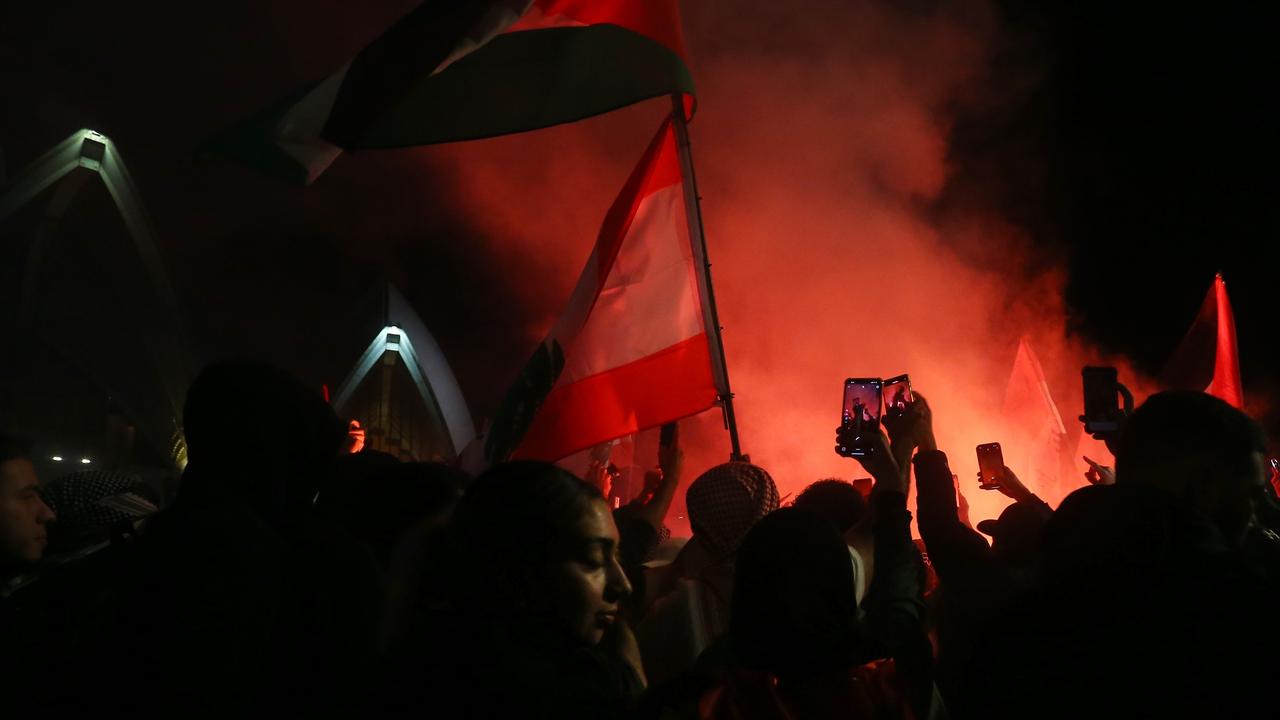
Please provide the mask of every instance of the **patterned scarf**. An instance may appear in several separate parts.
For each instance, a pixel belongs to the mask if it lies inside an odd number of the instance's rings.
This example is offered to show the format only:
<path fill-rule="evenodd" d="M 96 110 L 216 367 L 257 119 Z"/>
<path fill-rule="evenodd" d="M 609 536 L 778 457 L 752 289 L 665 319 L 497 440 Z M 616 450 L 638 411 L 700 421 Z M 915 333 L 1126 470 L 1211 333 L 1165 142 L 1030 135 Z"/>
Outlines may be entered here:
<path fill-rule="evenodd" d="M 696 479 L 687 490 L 686 503 L 693 534 L 721 559 L 733 554 L 751 527 L 760 519 L 779 507 L 779 495 L 775 483 L 769 474 L 761 468 L 746 462 L 730 462 L 711 468 Z"/>

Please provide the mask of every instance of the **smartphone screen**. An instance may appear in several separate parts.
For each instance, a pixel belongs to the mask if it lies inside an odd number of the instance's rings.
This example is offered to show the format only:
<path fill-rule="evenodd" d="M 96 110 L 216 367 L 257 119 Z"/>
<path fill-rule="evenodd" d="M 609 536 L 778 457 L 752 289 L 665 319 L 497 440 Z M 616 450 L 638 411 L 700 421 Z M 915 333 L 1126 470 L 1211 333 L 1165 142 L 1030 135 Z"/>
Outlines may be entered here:
<path fill-rule="evenodd" d="M 906 373 L 883 381 L 884 415 L 899 416 L 905 413 L 907 408 L 913 401 L 909 377 Z"/>
<path fill-rule="evenodd" d="M 1088 433 L 1111 432 L 1119 430 L 1121 413 L 1119 403 L 1117 370 L 1113 367 L 1084 367 L 1082 373 L 1085 412 L 1084 417 L 1085 428 Z"/>
<path fill-rule="evenodd" d="M 997 489 L 1003 476 L 1004 462 L 1000 443 L 979 444 L 976 449 L 980 473 L 979 487 L 986 490 Z"/>
<path fill-rule="evenodd" d="M 857 426 L 868 432 L 878 428 L 882 409 L 882 381 L 877 378 L 850 378 L 845 381 L 842 417 L 842 424 Z"/>

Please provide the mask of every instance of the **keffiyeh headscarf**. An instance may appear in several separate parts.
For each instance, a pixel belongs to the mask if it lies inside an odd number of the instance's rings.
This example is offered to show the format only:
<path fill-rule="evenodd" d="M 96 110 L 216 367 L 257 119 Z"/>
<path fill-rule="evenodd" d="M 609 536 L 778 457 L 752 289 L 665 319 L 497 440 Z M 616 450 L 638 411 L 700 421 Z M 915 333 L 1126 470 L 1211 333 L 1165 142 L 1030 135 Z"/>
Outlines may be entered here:
<path fill-rule="evenodd" d="M 730 462 L 711 468 L 696 479 L 687 489 L 686 502 L 691 528 L 695 537 L 717 556 L 726 557 L 734 553 L 752 526 L 760 519 L 779 507 L 779 495 L 774 481 L 764 469 L 745 462 Z"/>
<path fill-rule="evenodd" d="M 56 544 L 62 549 L 88 538 L 106 535 L 117 522 L 146 516 L 156 510 L 156 506 L 137 492 L 142 482 L 133 475 L 103 471 L 82 471 L 61 477 L 41 487 L 41 496 L 56 514 L 56 520 L 50 531 L 51 546 Z"/>

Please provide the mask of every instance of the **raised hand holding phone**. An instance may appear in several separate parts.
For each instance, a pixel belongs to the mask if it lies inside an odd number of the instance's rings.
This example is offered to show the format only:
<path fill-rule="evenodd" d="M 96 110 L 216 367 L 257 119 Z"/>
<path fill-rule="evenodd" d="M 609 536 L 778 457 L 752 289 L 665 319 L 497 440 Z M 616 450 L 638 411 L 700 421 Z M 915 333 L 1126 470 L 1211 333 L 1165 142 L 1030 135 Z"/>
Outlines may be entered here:
<path fill-rule="evenodd" d="M 1118 381 L 1118 373 L 1115 367 L 1101 367 L 1087 366 L 1082 369 L 1082 379 L 1085 411 L 1079 418 L 1084 425 L 1085 431 L 1094 437 L 1107 443 L 1109 449 L 1114 453 L 1115 449 L 1112 445 L 1128 417 L 1134 410 L 1134 399 L 1132 393 Z"/>
<path fill-rule="evenodd" d="M 860 445 L 860 454 L 855 455 L 844 452 L 855 440 L 853 428 L 843 427 L 837 429 L 837 453 L 857 460 L 874 479 L 873 492 L 877 487 L 906 493 L 906 479 L 902 477 L 899 466 L 890 449 L 888 437 L 877 428 L 873 433 L 861 435 L 856 438 Z"/>
<path fill-rule="evenodd" d="M 1018 502 L 1023 502 L 1031 499 L 1034 495 L 1020 480 L 1012 470 L 1006 466 L 1002 466 L 1002 471 L 1001 480 L 998 489 L 1001 493 Z"/>
<path fill-rule="evenodd" d="M 914 418 L 913 436 L 917 447 L 923 451 L 930 451 L 937 450 L 937 443 L 934 435 L 932 411 L 931 407 L 923 394 L 915 392 L 910 410 L 911 414 Z"/>

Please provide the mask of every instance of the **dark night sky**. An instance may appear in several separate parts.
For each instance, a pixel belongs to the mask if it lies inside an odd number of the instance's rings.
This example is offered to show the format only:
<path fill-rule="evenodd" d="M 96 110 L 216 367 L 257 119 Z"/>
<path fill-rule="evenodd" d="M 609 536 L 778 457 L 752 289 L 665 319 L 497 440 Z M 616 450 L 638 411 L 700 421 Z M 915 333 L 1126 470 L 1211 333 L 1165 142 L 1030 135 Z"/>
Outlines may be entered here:
<path fill-rule="evenodd" d="M 334 382 L 349 350 L 334 355 L 324 333 L 346 312 L 345 304 L 385 273 L 402 286 L 451 356 L 478 415 L 501 393 L 486 373 L 496 355 L 510 373 L 524 354 L 527 319 L 553 310 L 495 281 L 495 272 L 467 248 L 477 232 L 457 206 L 450 165 L 403 152 L 347 157 L 321 182 L 308 189 L 286 187 L 223 161 L 197 159 L 199 143 L 216 130 L 332 69 L 415 3 L 309 2 L 305 16 L 291 3 L 212 2 L 162 3 L 149 0 L 109 9 L 89 3 L 6 3 L 0 19 L 0 141 L 11 173 L 81 126 L 100 129 L 121 145 L 157 227 L 200 352 L 206 357 L 249 352 L 296 369 L 309 380 Z M 1275 391 L 1279 377 L 1272 359 L 1277 328 L 1271 295 L 1277 236 L 1277 138 L 1269 101 L 1277 91 L 1274 11 L 1239 2 L 1186 7 L 1176 3 L 1000 3 L 995 61 L 977 81 L 983 89 L 954 107 L 950 157 L 953 175 L 934 210 L 943 219 L 952 205 L 985 205 L 1024 231 L 1036 250 L 1030 262 L 1066 267 L 1071 326 L 1105 348 L 1127 355 L 1148 371 L 1158 370 L 1192 319 L 1215 270 L 1224 271 L 1235 304 L 1247 390 Z M 973 261 L 1018 274 L 1027 257 L 1009 258 L 977 244 L 958 248 Z M 704 12 L 685 10 L 696 77 L 699 37 L 715 37 Z M 743 3 L 743 15 L 771 19 L 763 4 Z M 411 220 L 396 211 L 408 203 L 419 209 Z M 476 317 L 486 318 L 484 333 L 472 327 Z"/>
<path fill-rule="evenodd" d="M 1005 2 L 1006 44 L 989 80 L 1009 88 L 1010 105 L 961 108 L 953 136 L 953 155 L 959 169 L 951 184 L 999 189 L 985 196 L 1002 215 L 1026 230 L 1050 260 L 1065 264 L 1068 273 L 1067 300 L 1074 328 L 1103 347 L 1124 354 L 1149 372 L 1159 372 L 1197 310 L 1215 270 L 1224 272 L 1235 311 L 1246 390 L 1273 395 L 1276 387 L 1274 277 L 1279 230 L 1276 200 L 1280 186 L 1275 175 L 1280 147 L 1270 106 L 1277 89 L 1276 11 L 1247 3 L 1192 4 L 1055 2 L 1035 5 Z M 1030 84 L 1024 80 L 1030 67 L 1043 72 Z"/>
<path fill-rule="evenodd" d="M 1040 209 L 1027 222 L 1044 239 L 1070 249 L 1071 300 L 1098 339 L 1129 349 L 1144 361 L 1157 361 L 1163 348 L 1139 338 L 1145 328 L 1166 341 L 1182 331 L 1176 314 L 1157 311 L 1169 302 L 1193 309 L 1200 298 L 1159 291 L 1204 283 L 1205 267 L 1223 269 L 1233 290 L 1241 324 L 1257 331 L 1242 334 L 1255 340 L 1271 334 L 1270 274 L 1277 231 L 1275 170 L 1278 145 L 1268 101 L 1276 94 L 1276 46 L 1268 40 L 1276 28 L 1274 14 L 1243 12 L 1244 3 L 1204 8 L 1175 5 L 1154 11 L 1129 8 L 1127 16 L 1092 15 L 1074 3 L 1041 19 L 1047 26 L 1044 35 L 1055 52 L 1044 95 L 1029 121 L 1043 124 L 1042 139 L 1047 169 Z M 1268 366 L 1259 355 L 1249 354 L 1257 369 Z M 1175 327 L 1163 327 L 1158 316 L 1168 317 Z"/>

